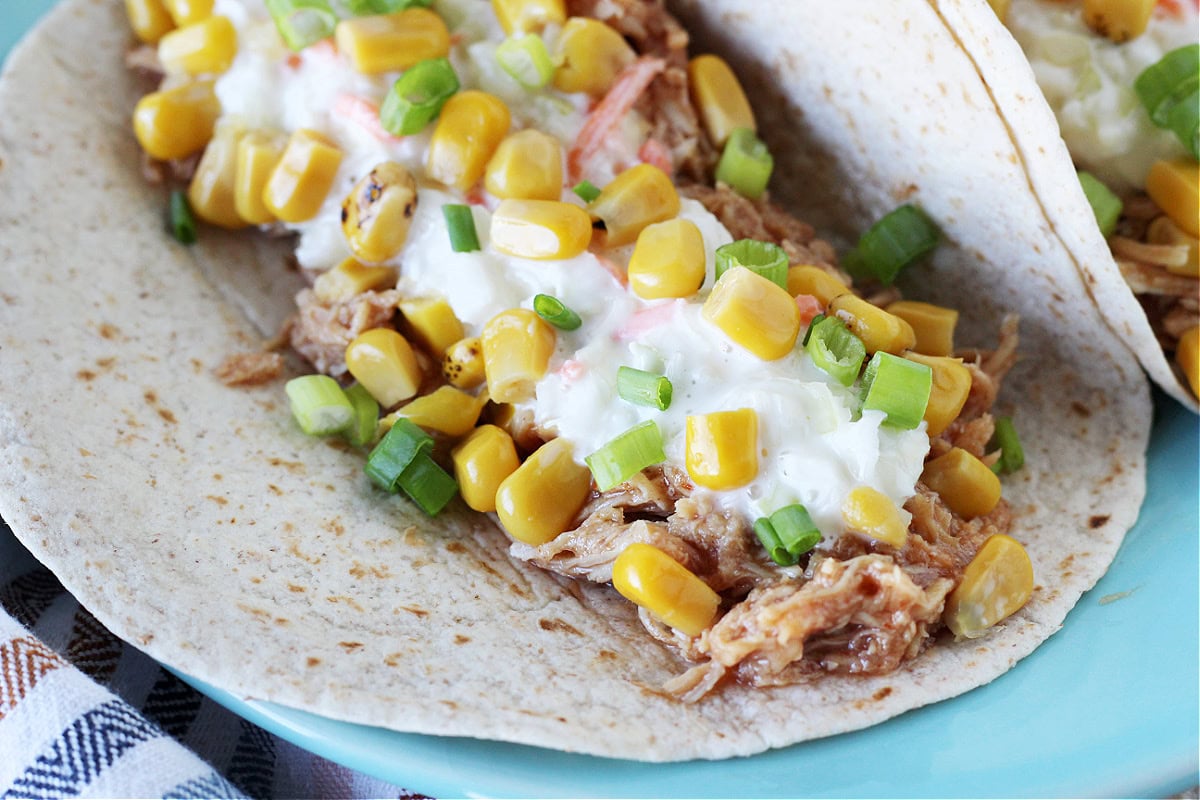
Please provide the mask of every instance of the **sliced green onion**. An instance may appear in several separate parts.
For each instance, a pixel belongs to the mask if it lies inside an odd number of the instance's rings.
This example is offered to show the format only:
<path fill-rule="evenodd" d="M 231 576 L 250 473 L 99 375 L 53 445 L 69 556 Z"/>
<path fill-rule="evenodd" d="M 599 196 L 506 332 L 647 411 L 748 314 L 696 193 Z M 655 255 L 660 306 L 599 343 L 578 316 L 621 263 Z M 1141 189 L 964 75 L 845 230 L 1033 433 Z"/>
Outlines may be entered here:
<path fill-rule="evenodd" d="M 443 213 L 448 230 L 452 251 L 457 252 L 470 252 L 480 250 L 474 218 L 470 206 L 461 204 L 444 204 Z"/>
<path fill-rule="evenodd" d="M 381 488 L 393 493 L 398 490 L 398 483 L 404 471 L 420 453 L 429 453 L 433 446 L 433 439 L 419 427 L 406 418 L 401 417 L 396 419 L 393 425 L 368 456 L 364 470 L 373 482 Z"/>
<path fill-rule="evenodd" d="M 739 266 L 745 267 L 786 289 L 789 263 L 787 253 L 780 247 L 772 243 L 749 239 L 742 239 L 718 247 L 715 253 L 715 275 L 718 280 L 728 269 Z"/>
<path fill-rule="evenodd" d="M 169 227 L 174 238 L 181 243 L 187 245 L 195 243 L 197 239 L 196 224 L 185 191 L 175 190 L 170 193 L 169 206 Z"/>
<path fill-rule="evenodd" d="M 819 322 L 814 320 L 807 333 L 804 345 L 805 349 L 815 364 L 844 386 L 851 386 L 857 378 L 866 355 L 865 347 L 861 339 L 849 330 L 841 319 L 834 317 L 821 317 Z"/>
<path fill-rule="evenodd" d="M 435 462 L 427 452 L 418 452 L 398 478 L 395 484 L 403 491 L 428 515 L 434 516 L 444 508 L 458 491 L 458 486 L 454 478 Z"/>
<path fill-rule="evenodd" d="M 1157 62 L 1144 70 L 1135 81 L 1134 88 L 1154 124 L 1158 127 L 1172 131 L 1191 152 L 1194 158 L 1200 158 L 1200 44 L 1191 44 L 1168 52 Z"/>
<path fill-rule="evenodd" d="M 458 78 L 447 58 L 425 59 L 412 66 L 397 79 L 384 99 L 380 112 L 380 120 L 382 127 L 394 136 L 403 136 L 418 133 L 439 114 L 443 105 L 459 88 Z"/>
<path fill-rule="evenodd" d="M 856 278 L 863 279 L 874 278 L 886 285 L 892 284 L 899 273 L 903 268 L 935 248 L 939 239 L 939 231 L 932 221 L 917 207 L 910 205 L 903 205 L 884 216 L 869 229 L 859 240 L 855 248 L 842 259 L 842 266 Z"/>
<path fill-rule="evenodd" d="M 670 405 L 672 399 L 673 387 L 670 380 L 665 376 L 626 366 L 619 366 L 617 373 L 617 390 L 620 397 L 628 402 L 640 405 L 654 407 L 660 410 L 666 410 Z"/>
<path fill-rule="evenodd" d="M 547 85 L 554 75 L 555 66 L 543 40 L 535 33 L 507 37 L 497 48 L 495 54 L 497 61 L 506 72 L 526 89 L 538 89 Z"/>
<path fill-rule="evenodd" d="M 354 414 L 351 422 L 343 432 L 344 436 L 350 444 L 361 447 L 370 443 L 374 438 L 376 432 L 380 408 L 379 404 L 361 384 L 356 383 L 345 390 L 345 394 L 353 409 Z"/>
<path fill-rule="evenodd" d="M 1090 173 L 1085 171 L 1079 171 L 1078 176 L 1081 186 L 1090 205 L 1102 235 L 1106 238 L 1112 234 L 1123 208 L 1123 202 L 1101 182 Z"/>
<path fill-rule="evenodd" d="M 810 322 L 808 327 L 806 330 L 801 342 L 801 347 L 807 347 L 808 344 L 817 325 L 826 318 L 824 314 L 818 313 Z"/>
<path fill-rule="evenodd" d="M 1001 452 L 999 460 L 992 466 L 992 470 L 998 474 L 1006 474 L 1014 472 L 1024 466 L 1024 453 L 1018 435 L 1010 417 L 1001 417 L 996 419 L 993 436 L 988 446 L 989 450 L 999 448 Z"/>
<path fill-rule="evenodd" d="M 739 194 L 751 199 L 757 199 L 764 193 L 773 169 L 773 159 L 765 144 L 756 136 L 754 131 L 748 128 L 736 128 L 731 133 L 726 143 L 715 171 L 716 180 L 727 184 Z"/>
<path fill-rule="evenodd" d="M 314 436 L 324 436 L 340 432 L 351 424 L 354 414 L 353 406 L 343 390 L 334 379 L 326 375 L 313 374 L 289 380 L 285 386 L 285 391 L 289 399 L 291 411 L 304 433 Z"/>
<path fill-rule="evenodd" d="M 800 556 L 812 549 L 821 540 L 821 533 L 812 520 L 804 506 L 800 504 L 792 504 L 776 511 L 768 517 L 759 518 L 754 524 L 754 531 L 773 561 L 782 566 L 791 566 L 798 563 Z"/>
<path fill-rule="evenodd" d="M 606 491 L 623 482 L 647 467 L 660 463 L 666 459 L 660 430 L 654 420 L 648 420 L 622 433 L 585 458 L 600 491 Z"/>
<path fill-rule="evenodd" d="M 1200 89 L 1191 91 L 1192 93 L 1173 107 L 1167 120 L 1167 124 L 1163 127 L 1174 132 L 1185 148 L 1189 150 L 1193 158 L 1200 159 Z"/>
<path fill-rule="evenodd" d="M 585 202 L 591 204 L 600 194 L 602 191 L 588 180 L 582 180 L 573 188 L 573 192 Z"/>
<path fill-rule="evenodd" d="M 914 429 L 920 424 L 930 397 L 932 386 L 932 369 L 928 366 L 881 351 L 874 354 L 864 374 L 862 387 L 863 409 L 882 410 L 886 415 L 885 424 L 902 429 Z"/>
<path fill-rule="evenodd" d="M 428 8 L 434 0 L 344 0 L 347 10 L 357 16 L 388 14 L 414 7 Z"/>
<path fill-rule="evenodd" d="M 274 21 L 279 32 L 287 46 L 292 50 L 297 52 L 317 42 L 334 35 L 338 18 L 328 0 L 266 0 L 266 6 Z"/>
<path fill-rule="evenodd" d="M 550 295 L 542 294 L 536 294 L 533 300 L 533 309 L 538 316 L 558 329 L 571 331 L 577 329 L 583 324 L 578 314 L 566 306 L 558 299 Z"/>

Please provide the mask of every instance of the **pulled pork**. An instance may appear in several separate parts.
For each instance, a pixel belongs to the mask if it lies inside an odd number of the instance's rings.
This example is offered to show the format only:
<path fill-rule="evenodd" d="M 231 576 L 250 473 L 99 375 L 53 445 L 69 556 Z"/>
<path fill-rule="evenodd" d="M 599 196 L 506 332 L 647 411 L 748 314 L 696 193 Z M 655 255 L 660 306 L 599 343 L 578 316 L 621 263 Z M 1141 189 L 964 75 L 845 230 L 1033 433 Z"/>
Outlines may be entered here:
<path fill-rule="evenodd" d="M 296 300 L 298 309 L 290 323 L 289 337 L 291 346 L 320 372 L 336 377 L 343 375 L 347 370 L 344 359 L 345 348 L 354 338 L 366 330 L 384 327 L 391 328 L 402 296 L 399 291 L 390 290 L 379 292 L 367 291 L 345 300 L 328 302 L 320 300 L 310 288 L 298 293 Z"/>

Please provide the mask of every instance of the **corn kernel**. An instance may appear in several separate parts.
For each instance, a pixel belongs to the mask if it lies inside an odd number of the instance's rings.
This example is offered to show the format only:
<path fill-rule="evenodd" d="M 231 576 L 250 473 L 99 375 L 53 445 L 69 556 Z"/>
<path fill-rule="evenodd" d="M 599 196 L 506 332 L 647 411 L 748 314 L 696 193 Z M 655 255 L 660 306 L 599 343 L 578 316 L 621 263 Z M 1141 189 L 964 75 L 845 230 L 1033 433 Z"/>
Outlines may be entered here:
<path fill-rule="evenodd" d="M 263 203 L 272 214 L 282 221 L 294 223 L 306 221 L 317 214 L 332 186 L 342 159 L 342 152 L 320 133 L 309 129 L 299 129 L 292 133 L 280 161 L 272 172 L 263 193 Z"/>
<path fill-rule="evenodd" d="M 586 250 L 591 239 L 593 229 L 589 215 L 576 205 L 559 201 L 505 199 L 499 204 L 492 215 L 490 233 L 491 243 L 497 250 L 510 255 L 531 259 L 567 259 L 577 256 Z"/>
<path fill-rule="evenodd" d="M 128 19 L 131 27 L 138 39 L 147 44 L 155 44 L 167 33 L 175 28 L 174 21 L 161 0 L 124 0 Z"/>
<path fill-rule="evenodd" d="M 563 439 L 553 439 L 540 447 L 519 467 L 499 484 L 495 498 L 496 510 L 502 526 L 513 539 L 534 546 L 542 545 L 563 533 L 582 507 L 590 493 L 591 474 L 587 467 L 575 461 L 570 443 Z"/>
<path fill-rule="evenodd" d="M 788 354 L 794 346 L 800 329 L 800 312 L 793 298 L 781 287 L 770 280 L 744 267 L 739 266 L 726 271 L 714 287 L 702 306 L 702 316 L 720 329 L 733 341 L 764 360 L 775 360 Z"/>
<path fill-rule="evenodd" d="M 182 27 L 203 21 L 212 15 L 215 0 L 163 0 L 164 5 L 177 27 Z"/>
<path fill-rule="evenodd" d="M 1156 0 L 1083 0 L 1083 13 L 1086 24 L 1099 34 L 1108 38 L 1116 43 L 1121 43 L 1140 36 L 1145 30 L 1151 14 L 1154 8 Z"/>
<path fill-rule="evenodd" d="M 570 17 L 563 26 L 556 46 L 556 60 L 560 65 L 554 74 L 554 87 L 568 93 L 585 92 L 595 97 L 603 96 L 612 85 L 619 73 L 637 58 L 632 48 L 616 30 L 599 20 L 583 17 Z"/>
<path fill-rule="evenodd" d="M 639 164 L 622 172 L 603 188 L 600 194 L 590 205 L 590 212 L 605 222 L 607 246 L 617 246 L 632 243 L 647 225 L 676 217 L 680 209 L 679 196 L 670 178 L 661 170 L 649 164 Z"/>
<path fill-rule="evenodd" d="M 511 119 L 510 113 L 503 101 L 493 95 L 477 90 L 466 90 L 453 95 L 443 107 L 429 144 L 426 166 L 428 177 L 467 192 L 483 175 L 488 162 L 508 131 Z"/>
<path fill-rule="evenodd" d="M 1200 164 L 1189 158 L 1180 158 L 1168 161 L 1162 160 L 1153 163 L 1146 180 L 1146 192 L 1158 206 L 1181 230 L 1194 237 L 1200 236 Z"/>
<path fill-rule="evenodd" d="M 1162 245 L 1185 246 L 1187 250 L 1187 257 L 1183 264 L 1177 265 L 1167 264 L 1167 270 L 1175 274 L 1191 277 L 1200 277 L 1200 239 L 1186 233 L 1168 217 L 1164 215 L 1156 218 L 1152 221 L 1147 230 L 1147 239 L 1149 243 Z"/>
<path fill-rule="evenodd" d="M 706 259 L 703 239 L 699 228 L 689 220 L 678 218 L 646 226 L 639 235 L 628 267 L 629 285 L 635 294 L 645 299 L 676 298 L 687 297 L 697 292 L 704 281 Z"/>
<path fill-rule="evenodd" d="M 478 336 L 458 340 L 448 348 L 442 361 L 442 375 L 453 386 L 463 389 L 473 389 L 484 382 L 485 374 L 481 340 Z"/>
<path fill-rule="evenodd" d="M 895 315 L 891 314 L 852 294 L 844 294 L 835 298 L 830 304 L 830 313 L 843 321 L 851 331 L 862 340 L 868 354 L 883 351 L 896 356 L 912 348 L 916 339 L 913 329 L 908 322 Z"/>
<path fill-rule="evenodd" d="M 229 229 L 239 229 L 247 225 L 237 212 L 235 198 L 235 187 L 237 171 L 237 154 L 239 142 L 245 131 L 240 125 L 224 122 L 219 125 L 196 167 L 187 192 L 189 204 L 198 218 L 215 225 Z"/>
<path fill-rule="evenodd" d="M 1194 396 L 1200 396 L 1200 327 L 1193 327 L 1184 331 L 1180 338 L 1176 348 L 1175 357 L 1177 363 L 1182 370 Z"/>
<path fill-rule="evenodd" d="M 485 171 L 485 188 L 494 196 L 501 198 L 556 200 L 561 198 L 563 186 L 562 149 L 558 139 L 533 129 L 528 129 L 510 135 L 502 141 L 488 162 Z"/>
<path fill-rule="evenodd" d="M 649 544 L 636 542 L 625 547 L 615 560 L 613 567 L 613 586 L 622 596 L 641 607 L 666 624 L 690 636 L 697 636 L 713 622 L 720 603 L 720 596 L 692 572 L 661 550 Z"/>
<path fill-rule="evenodd" d="M 388 408 L 416 394 L 421 382 L 422 374 L 414 353 L 407 340 L 399 332 L 384 328 L 376 328 L 364 332 L 355 338 L 346 348 L 345 359 L 349 372 L 384 408 Z"/>
<path fill-rule="evenodd" d="M 939 494 L 950 510 L 963 517 L 970 518 L 990 513 L 996 507 L 1001 495 L 1001 486 L 998 477 L 980 460 L 965 450 L 956 447 L 941 456 L 926 463 L 921 479 L 928 487 Z"/>
<path fill-rule="evenodd" d="M 336 26 L 335 37 L 338 51 L 345 55 L 353 69 L 363 74 L 374 74 L 407 69 L 422 60 L 445 57 L 449 54 L 450 38 L 447 26 L 439 15 L 425 8 L 415 7 L 392 13 L 355 17 L 341 20 Z"/>
<path fill-rule="evenodd" d="M 434 298 L 407 298 L 399 302 L 399 309 L 419 340 L 430 353 L 438 358 L 443 357 L 448 348 L 463 338 L 464 328 L 447 301 L 439 296 Z"/>
<path fill-rule="evenodd" d="M 182 85 L 175 88 L 147 94 L 137 103 L 133 116 L 134 133 L 139 143 L 150 157 L 161 160 L 183 159 L 201 151 L 211 139 L 216 121 L 222 110 L 215 93 L 213 80 L 206 80 Z"/>
<path fill-rule="evenodd" d="M 838 279 L 819 267 L 808 265 L 797 265 L 789 268 L 787 278 L 787 288 L 788 294 L 794 297 L 801 295 L 808 295 L 816 297 L 823 306 L 827 306 L 839 295 L 849 293 L 850 289 Z"/>
<path fill-rule="evenodd" d="M 347 258 L 337 265 L 321 274 L 314 283 L 313 290 L 317 298 L 325 303 L 333 303 L 349 299 L 367 291 L 376 291 L 394 287 L 397 279 L 397 272 L 395 268 L 386 266 L 365 266 L 353 258 Z"/>
<path fill-rule="evenodd" d="M 556 336 L 553 328 L 530 310 L 517 308 L 502 312 L 493 317 L 484 327 L 480 338 L 488 390 L 496 403 L 516 403 L 533 397 L 535 383 L 542 378 L 555 348 Z"/>
<path fill-rule="evenodd" d="M 968 397 L 972 383 L 971 374 L 959 358 L 928 356 L 913 352 L 905 352 L 904 357 L 909 360 L 929 366 L 932 372 L 932 385 L 930 397 L 923 417 L 927 423 L 927 433 L 931 436 L 936 436 L 943 432 L 959 415 Z"/>
<path fill-rule="evenodd" d="M 271 174 L 281 159 L 284 147 L 284 139 L 280 134 L 266 131 L 249 131 L 238 141 L 234 190 L 234 203 L 238 215 L 249 224 L 264 225 L 274 221 L 275 217 L 263 202 L 264 190 Z"/>
<path fill-rule="evenodd" d="M 424 429 L 437 431 L 453 437 L 462 437 L 473 429 L 487 400 L 487 395 L 473 396 L 451 386 L 440 386 L 431 393 L 414 398 L 388 416 L 405 418 Z"/>
<path fill-rule="evenodd" d="M 1034 580 L 1033 566 L 1026 551 L 1017 541 L 1006 535 L 997 534 L 988 538 L 967 567 L 959 584 L 948 596 L 943 614 L 944 621 L 957 638 L 976 638 L 981 636 L 991 627 L 1022 608 L 1032 595 Z"/>
<path fill-rule="evenodd" d="M 907 523 L 901 511 L 891 499 L 877 490 L 868 486 L 859 486 L 850 491 L 843 503 L 841 511 L 843 521 L 848 529 L 865 535 L 898 549 L 903 547 L 907 540 Z"/>
<path fill-rule="evenodd" d="M 230 19 L 224 16 L 212 16 L 205 20 L 172 31 L 164 36 L 158 44 L 158 57 L 167 73 L 185 73 L 189 75 L 216 74 L 225 72 L 233 62 L 238 50 L 237 33 Z"/>
<path fill-rule="evenodd" d="M 375 167 L 355 184 L 343 202 L 342 211 L 342 229 L 351 250 L 356 257 L 367 263 L 387 261 L 398 255 L 405 243 L 418 204 L 417 183 L 407 169 L 396 162 L 386 161 Z"/>
<path fill-rule="evenodd" d="M 492 0 L 492 7 L 507 36 L 516 33 L 536 33 L 549 24 L 564 24 L 566 17 L 565 0 Z"/>
<path fill-rule="evenodd" d="M 701 55 L 692 59 L 688 66 L 689 88 L 693 102 L 699 112 L 709 138 L 717 148 L 722 148 L 735 128 L 748 128 L 753 131 L 757 130 L 753 111 L 735 74 L 724 60 L 714 55 Z"/>
<path fill-rule="evenodd" d="M 481 512 L 496 512 L 496 497 L 500 484 L 520 467 L 520 461 L 511 436 L 499 427 L 488 424 L 477 428 L 451 451 L 455 476 L 463 500 L 472 509 Z"/>
<path fill-rule="evenodd" d="M 757 415 L 753 409 L 739 409 L 732 411 L 715 412 L 703 415 L 691 415 L 686 418 L 685 433 L 686 468 L 689 475 L 696 484 L 714 490 L 732 489 L 743 486 L 753 480 L 758 474 L 758 452 Z"/>
<path fill-rule="evenodd" d="M 917 301 L 901 300 L 888 304 L 886 311 L 908 323 L 915 334 L 915 343 L 911 348 L 918 353 L 930 356 L 950 356 L 954 349 L 954 333 L 959 314 L 957 310 Z"/>

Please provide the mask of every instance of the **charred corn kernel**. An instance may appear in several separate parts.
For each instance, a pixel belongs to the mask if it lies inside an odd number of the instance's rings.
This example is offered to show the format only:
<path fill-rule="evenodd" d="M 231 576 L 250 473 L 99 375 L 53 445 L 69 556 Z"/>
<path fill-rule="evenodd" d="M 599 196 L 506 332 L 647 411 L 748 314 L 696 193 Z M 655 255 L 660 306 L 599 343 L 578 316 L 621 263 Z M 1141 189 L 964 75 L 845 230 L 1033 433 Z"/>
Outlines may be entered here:
<path fill-rule="evenodd" d="M 1157 0 L 1083 0 L 1083 13 L 1086 24 L 1098 33 L 1117 43 L 1121 43 L 1140 36 L 1144 32 Z"/>
<path fill-rule="evenodd" d="M 487 395 L 475 396 L 449 386 L 441 386 L 429 394 L 417 397 L 401 407 L 390 416 L 403 416 L 420 427 L 441 432 L 453 437 L 462 437 L 473 429 L 487 400 Z"/>
<path fill-rule="evenodd" d="M 954 351 L 954 333 L 959 314 L 957 310 L 917 301 L 901 300 L 888 304 L 886 311 L 908 323 L 912 329 L 915 337 L 915 343 L 912 347 L 915 352 L 930 356 L 948 356 Z"/>
<path fill-rule="evenodd" d="M 426 166 L 430 179 L 467 191 L 483 176 L 486 166 L 508 130 L 511 118 L 509 110 L 503 101 L 493 95 L 477 90 L 466 90 L 453 95 L 443 107 L 429 144 Z"/>
<path fill-rule="evenodd" d="M 498 403 L 517 403 L 532 397 L 535 383 L 544 375 L 556 342 L 555 330 L 531 310 L 518 308 L 502 312 L 490 319 L 483 329 L 480 339 L 487 385 L 492 399 Z"/>
<path fill-rule="evenodd" d="M 221 106 L 215 94 L 213 81 L 207 80 L 182 85 L 175 88 L 147 94 L 136 105 L 133 116 L 134 133 L 139 143 L 148 155 L 159 160 L 183 159 L 201 151 L 211 139 L 216 122 L 221 112 Z"/>
<path fill-rule="evenodd" d="M 498 198 L 560 200 L 563 188 L 562 149 L 558 139 L 533 129 L 527 129 L 510 135 L 502 141 L 486 165 L 485 174 L 485 189 Z"/>
<path fill-rule="evenodd" d="M 686 469 L 694 482 L 706 488 L 717 490 L 737 488 L 751 482 L 758 474 L 758 432 L 757 413 L 752 409 L 740 409 L 686 417 L 685 434 Z"/>
<path fill-rule="evenodd" d="M 228 17 L 216 15 L 167 33 L 158 44 L 158 57 L 164 68 L 169 74 L 184 73 L 191 75 L 224 73 L 233 62 L 238 50 L 237 32 Z"/>
<path fill-rule="evenodd" d="M 566 530 L 588 497 L 591 485 L 591 471 L 574 460 L 571 444 L 563 439 L 554 439 L 540 447 L 519 467 L 500 483 L 495 496 L 496 510 L 501 524 L 512 538 L 530 545 L 539 546 L 553 539 Z"/>
<path fill-rule="evenodd" d="M 936 436 L 944 431 L 959 415 L 968 397 L 972 383 L 971 372 L 962 364 L 962 359 L 936 356 L 929 356 L 914 352 L 906 352 L 903 356 L 909 360 L 929 366 L 932 372 L 932 386 L 929 400 L 923 417 L 927 423 L 927 433 L 931 436 Z"/>
<path fill-rule="evenodd" d="M 604 222 L 607 234 L 606 242 L 610 247 L 632 243 L 647 225 L 676 217 L 680 209 L 679 195 L 669 177 L 661 170 L 649 164 L 639 164 L 622 172 L 606 185 L 588 209 Z"/>
<path fill-rule="evenodd" d="M 492 0 L 493 9 L 506 34 L 538 32 L 548 24 L 563 24 L 566 19 L 565 0 Z"/>
<path fill-rule="evenodd" d="M 641 607 L 666 624 L 690 636 L 697 636 L 713 622 L 720 603 L 720 596 L 693 573 L 662 550 L 648 544 L 636 542 L 625 547 L 618 556 L 613 565 L 613 586 L 622 596 Z"/>
<path fill-rule="evenodd" d="M 1200 164 L 1187 157 L 1168 161 L 1162 160 L 1154 162 L 1146 179 L 1146 192 L 1158 206 L 1181 230 L 1194 237 L 1200 236 Z"/>
<path fill-rule="evenodd" d="M 1187 257 L 1185 263 L 1181 265 L 1168 265 L 1167 269 L 1172 273 L 1192 277 L 1200 277 L 1200 260 L 1198 256 L 1200 252 L 1200 239 L 1186 233 L 1168 217 L 1164 215 L 1156 218 L 1149 226 L 1147 230 L 1147 239 L 1152 244 L 1187 246 Z"/>
<path fill-rule="evenodd" d="M 206 222 L 228 229 L 238 229 L 248 225 L 238 213 L 236 207 L 235 189 L 237 170 L 237 154 L 239 142 L 245 131 L 240 125 L 224 122 L 217 126 L 215 133 L 197 165 L 187 191 L 188 201 L 195 215 Z"/>
<path fill-rule="evenodd" d="M 463 338 L 464 328 L 447 301 L 439 297 L 434 298 L 407 298 L 399 302 L 400 311 L 421 342 L 432 355 L 441 358 L 451 346 Z"/>
<path fill-rule="evenodd" d="M 775 360 L 788 354 L 794 346 L 800 327 L 800 312 L 793 298 L 781 287 L 770 280 L 740 265 L 725 272 L 713 288 L 702 307 L 702 316 L 720 329 L 734 342 L 764 360 Z"/>
<path fill-rule="evenodd" d="M 162 0 L 125 0 L 126 12 L 131 28 L 140 41 L 147 44 L 155 44 L 167 33 L 175 28 L 175 23 Z"/>
<path fill-rule="evenodd" d="M 484 382 L 485 374 L 481 340 L 478 336 L 458 340 L 448 348 L 442 361 L 442 374 L 451 385 L 463 389 L 472 389 Z"/>
<path fill-rule="evenodd" d="M 1000 22 L 1005 23 L 1010 5 L 1012 0 L 987 0 Z"/>
<path fill-rule="evenodd" d="M 863 534 L 898 549 L 905 545 L 907 538 L 907 522 L 901 511 L 891 499 L 877 490 L 868 486 L 859 486 L 850 491 L 843 503 L 841 511 L 843 522 L 849 529 Z"/>
<path fill-rule="evenodd" d="M 163 0 L 163 4 L 173 20 L 176 26 L 181 27 L 202 21 L 212 15 L 215 0 Z"/>
<path fill-rule="evenodd" d="M 343 232 L 353 254 L 364 262 L 382 262 L 395 257 L 404 246 L 418 202 L 416 181 L 406 168 L 392 161 L 386 161 L 376 166 L 355 184 L 343 202 L 341 219 Z"/>
<path fill-rule="evenodd" d="M 678 218 L 646 226 L 639 235 L 628 268 L 629 285 L 635 294 L 645 299 L 678 298 L 690 296 L 698 291 L 705 277 L 705 253 L 703 239 L 699 228 L 689 220 Z"/>
<path fill-rule="evenodd" d="M 451 454 L 455 476 L 462 498 L 471 509 L 482 512 L 496 511 L 496 498 L 499 487 L 503 481 L 516 471 L 520 463 L 512 437 L 505 431 L 494 425 L 487 424 L 477 428 L 452 450 Z"/>
<path fill-rule="evenodd" d="M 789 268 L 787 278 L 787 292 L 794 297 L 801 295 L 810 295 L 816 297 L 823 305 L 828 306 L 836 296 L 850 292 L 850 288 L 835 277 L 819 267 L 808 265 L 797 265 Z"/>
<path fill-rule="evenodd" d="M 570 17 L 563 26 L 557 42 L 555 54 L 560 65 L 554 74 L 554 87 L 563 92 L 585 92 L 596 97 L 604 95 L 612 85 L 619 73 L 637 58 L 632 48 L 616 30 L 599 20 L 583 17 Z"/>
<path fill-rule="evenodd" d="M 1022 608 L 1032 595 L 1034 580 L 1033 567 L 1027 552 L 1017 541 L 1004 534 L 997 534 L 988 538 L 966 568 L 959 584 L 947 597 L 942 619 L 957 638 L 976 638 L 983 635 L 988 629 Z"/>
<path fill-rule="evenodd" d="M 562 201 L 505 199 L 499 204 L 492 215 L 490 231 L 491 244 L 503 253 L 529 259 L 565 259 L 574 257 L 585 251 L 590 243 L 593 229 L 589 215 L 578 206 Z"/>
<path fill-rule="evenodd" d="M 1000 499 L 1001 485 L 997 476 L 980 460 L 965 450 L 957 447 L 926 463 L 921 479 L 929 488 L 938 493 L 949 508 L 960 516 L 971 518 L 987 514 L 993 510 Z"/>
<path fill-rule="evenodd" d="M 280 220 L 293 223 L 306 221 L 316 215 L 330 190 L 342 159 L 342 152 L 320 133 L 310 129 L 299 129 L 292 133 L 280 160 L 268 179 L 263 195 L 263 203 L 270 212 Z"/>
<path fill-rule="evenodd" d="M 423 377 L 415 355 L 407 340 L 399 332 L 384 328 L 376 328 L 363 332 L 350 342 L 345 351 L 345 362 L 350 373 L 385 409 L 415 395 Z"/>
<path fill-rule="evenodd" d="M 415 7 L 393 13 L 355 17 L 341 20 L 336 26 L 335 39 L 339 52 L 345 55 L 352 67 L 360 73 L 373 74 L 407 69 L 422 60 L 445 57 L 449 54 L 450 38 L 447 26 L 439 15 L 425 8 Z"/>
<path fill-rule="evenodd" d="M 1175 358 L 1183 372 L 1194 396 L 1200 396 L 1200 327 L 1193 327 L 1184 331 L 1180 338 L 1176 348 Z"/>
<path fill-rule="evenodd" d="M 908 322 L 852 294 L 844 294 L 835 298 L 829 305 L 830 313 L 843 321 L 851 331 L 861 339 L 868 355 L 880 351 L 896 355 L 914 346 L 916 338 L 913 329 Z"/>
<path fill-rule="evenodd" d="M 235 187 L 235 207 L 239 216 L 249 224 L 260 225 L 272 223 L 276 219 L 263 201 L 264 190 L 271 174 L 282 157 L 284 142 L 282 135 L 265 131 L 250 131 L 238 142 Z"/>
<path fill-rule="evenodd" d="M 688 65 L 689 89 L 694 104 L 698 109 L 709 138 L 717 148 L 723 147 L 732 131 L 737 128 L 747 128 L 756 132 L 756 124 L 753 112 L 745 94 L 735 74 L 726 62 L 718 56 L 708 54 L 694 57 Z"/>
<path fill-rule="evenodd" d="M 349 299 L 367 291 L 376 291 L 394 287 L 397 279 L 397 271 L 393 267 L 364 265 L 353 258 L 347 258 L 339 264 L 321 274 L 314 283 L 313 290 L 317 298 L 327 304 Z"/>

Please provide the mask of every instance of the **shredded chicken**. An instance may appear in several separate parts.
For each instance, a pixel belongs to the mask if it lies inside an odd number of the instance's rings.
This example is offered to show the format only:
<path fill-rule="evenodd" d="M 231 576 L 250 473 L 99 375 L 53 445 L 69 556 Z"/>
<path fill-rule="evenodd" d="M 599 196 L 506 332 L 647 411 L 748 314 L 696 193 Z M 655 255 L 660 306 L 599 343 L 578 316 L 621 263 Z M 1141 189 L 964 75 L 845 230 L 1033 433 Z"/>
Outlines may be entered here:
<path fill-rule="evenodd" d="M 347 346 L 357 335 L 369 329 L 391 327 L 402 294 L 395 290 L 364 292 L 349 299 L 328 304 L 318 299 L 312 290 L 306 289 L 298 293 L 296 300 L 298 309 L 290 328 L 290 345 L 320 372 L 336 377 L 346 373 L 344 353 Z"/>
<path fill-rule="evenodd" d="M 283 373 L 283 357 L 279 353 L 271 352 L 235 353 L 224 359 L 214 370 L 214 375 L 225 385 L 233 387 L 246 387 L 266 384 L 279 378 Z"/>

